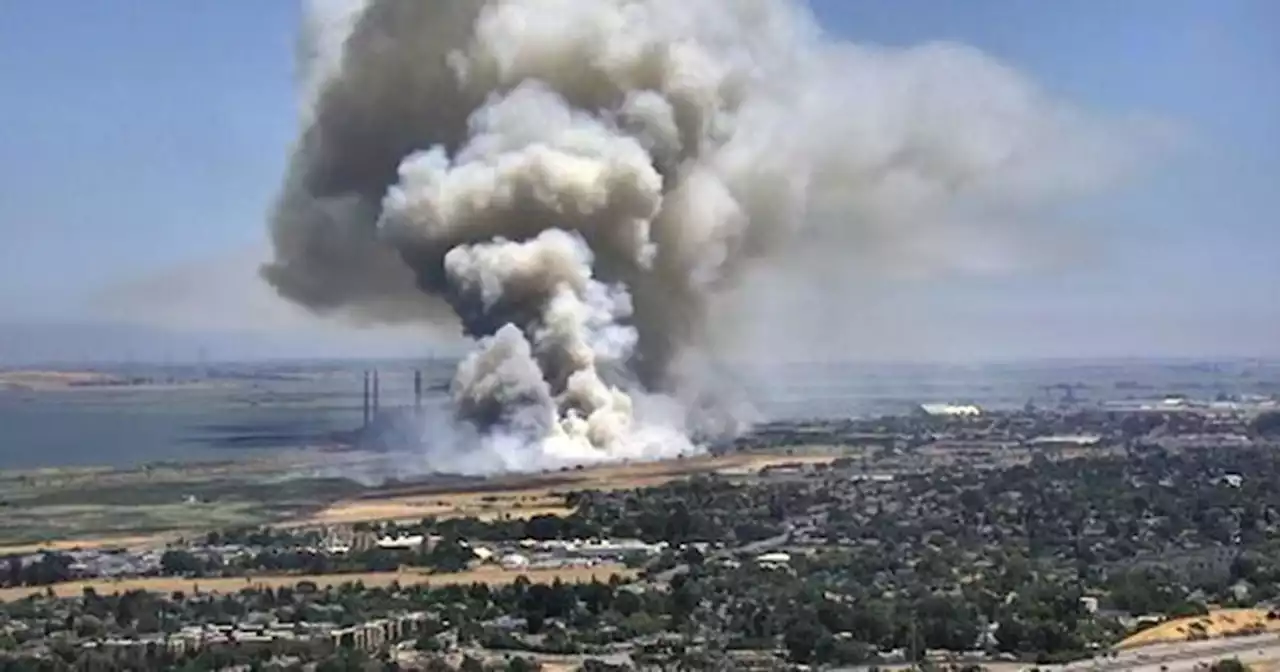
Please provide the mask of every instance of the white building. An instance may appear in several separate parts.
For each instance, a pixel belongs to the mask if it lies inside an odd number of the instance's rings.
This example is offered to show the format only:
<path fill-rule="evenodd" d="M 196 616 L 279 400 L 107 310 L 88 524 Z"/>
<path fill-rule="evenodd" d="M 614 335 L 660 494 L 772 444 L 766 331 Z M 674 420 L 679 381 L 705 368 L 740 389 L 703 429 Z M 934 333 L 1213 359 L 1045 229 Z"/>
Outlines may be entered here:
<path fill-rule="evenodd" d="M 1036 437 L 1027 442 L 1029 446 L 1038 447 L 1088 447 L 1095 446 L 1101 443 L 1103 436 L 1096 434 L 1057 434 Z"/>
<path fill-rule="evenodd" d="M 421 535 L 412 535 L 410 536 L 384 537 L 377 540 L 376 544 L 378 548 L 389 550 L 416 550 L 424 545 L 425 541 L 425 537 Z"/>
<path fill-rule="evenodd" d="M 981 415 L 981 410 L 978 406 L 970 404 L 964 405 L 931 403 L 927 404 L 921 404 L 919 408 L 925 415 L 934 416 L 961 417 L 973 417 Z"/>
<path fill-rule="evenodd" d="M 760 555 L 756 559 L 757 564 L 764 568 L 778 568 L 788 566 L 791 560 L 791 556 L 787 553 L 783 552 L 773 552 Z"/>
<path fill-rule="evenodd" d="M 529 566 L 529 560 L 526 556 L 519 554 L 513 553 L 507 555 L 502 558 L 500 563 L 503 568 L 509 570 L 515 570 L 524 569 Z"/>

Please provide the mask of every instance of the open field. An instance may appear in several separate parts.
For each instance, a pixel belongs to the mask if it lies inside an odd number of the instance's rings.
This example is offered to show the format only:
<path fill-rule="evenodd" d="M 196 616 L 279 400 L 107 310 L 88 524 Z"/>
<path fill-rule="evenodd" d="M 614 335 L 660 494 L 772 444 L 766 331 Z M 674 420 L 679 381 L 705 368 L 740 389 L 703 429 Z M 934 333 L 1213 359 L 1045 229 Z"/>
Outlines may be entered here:
<path fill-rule="evenodd" d="M 0 390 L 14 390 L 26 392 L 54 392 L 74 390 L 82 391 L 101 390 L 118 390 L 124 387 L 134 391 L 146 390 L 197 389 L 212 387 L 218 383 L 214 381 L 182 381 L 154 380 L 143 378 L 134 378 L 93 371 L 17 370 L 13 371 L 0 371 Z"/>
<path fill-rule="evenodd" d="M 34 390 L 54 390 L 80 386 L 124 384 L 124 380 L 107 374 L 87 371 L 16 370 L 18 371 L 0 371 L 0 389 L 7 388 Z"/>
<path fill-rule="evenodd" d="M 347 524 L 366 521 L 417 520 L 425 517 L 452 518 L 472 516 L 482 519 L 525 519 L 540 515 L 567 515 L 573 511 L 565 506 L 564 494 L 576 490 L 613 490 L 649 487 L 703 473 L 750 474 L 770 465 L 827 463 L 839 456 L 834 454 L 788 456 L 761 454 L 734 454 L 719 457 L 705 456 L 658 462 L 609 465 L 562 472 L 496 478 L 460 486 L 410 485 L 378 490 L 338 502 L 311 516 L 289 521 L 293 525 Z"/>
<path fill-rule="evenodd" d="M 1134 648 L 1160 643 L 1183 642 L 1193 638 L 1212 638 L 1260 632 L 1280 632 L 1280 621 L 1267 620 L 1267 610 L 1247 608 L 1215 610 L 1206 616 L 1182 618 L 1168 621 L 1139 632 L 1127 638 L 1118 644 L 1118 648 Z"/>
<path fill-rule="evenodd" d="M 403 585 L 446 585 L 480 583 L 503 586 L 524 575 L 532 583 L 605 581 L 614 575 L 629 579 L 635 577 L 635 572 L 619 564 L 604 564 L 593 567 L 574 567 L 551 569 L 530 569 L 511 571 L 495 566 L 485 566 L 459 573 L 435 574 L 412 570 L 314 575 L 265 575 L 261 576 L 191 579 L 155 577 L 115 580 L 72 581 L 49 586 L 59 598 L 81 596 L 87 587 L 101 594 L 114 594 L 135 590 L 167 593 L 176 592 L 234 593 L 251 587 L 292 587 L 307 580 L 321 588 L 359 581 L 370 587 L 384 587 L 396 583 Z M 46 592 L 46 587 L 0 588 L 0 601 L 10 601 Z"/>
<path fill-rule="evenodd" d="M 371 521 L 414 521 L 427 517 L 442 519 L 472 516 L 484 520 L 507 519 L 526 519 L 541 515 L 569 515 L 573 510 L 564 506 L 560 498 L 532 495 L 532 502 L 522 496 L 516 497 L 496 496 L 488 501 L 481 501 L 481 497 L 461 495 L 444 495 L 425 497 L 399 497 L 382 500 L 353 500 L 340 502 L 314 515 L 285 523 L 293 526 L 350 524 Z"/>
<path fill-rule="evenodd" d="M 164 544 L 169 536 L 156 534 L 154 535 L 127 535 L 107 536 L 67 539 L 0 546 L 0 556 L 33 554 L 42 551 L 68 551 L 80 549 L 87 550 L 91 549 L 138 548 L 156 547 Z"/>
<path fill-rule="evenodd" d="M 705 472 L 745 477 L 765 467 L 786 464 L 830 462 L 839 455 L 833 452 L 792 456 L 744 453 L 716 457 L 702 456 L 659 462 L 606 465 L 570 470 L 479 479 L 437 478 L 370 488 L 340 476 L 360 464 L 360 455 L 291 450 L 272 457 L 191 464 L 156 464 L 134 469 L 69 468 L 0 473 L 0 554 L 33 552 L 46 549 L 158 546 L 178 536 L 202 534 L 212 529 L 261 525 L 342 525 L 368 521 L 417 520 L 425 517 L 498 519 L 570 514 L 563 495 L 571 491 L 589 489 L 613 490 L 653 486 Z"/>
<path fill-rule="evenodd" d="M 35 547 L 72 547 L 133 546 L 139 537 L 200 532 L 218 528 L 262 525 L 312 514 L 338 500 L 366 490 L 353 480 L 327 475 L 319 454 L 290 451 L 273 457 L 188 464 L 154 464 L 133 469 L 71 468 L 0 472 L 0 551 L 15 552 Z"/>

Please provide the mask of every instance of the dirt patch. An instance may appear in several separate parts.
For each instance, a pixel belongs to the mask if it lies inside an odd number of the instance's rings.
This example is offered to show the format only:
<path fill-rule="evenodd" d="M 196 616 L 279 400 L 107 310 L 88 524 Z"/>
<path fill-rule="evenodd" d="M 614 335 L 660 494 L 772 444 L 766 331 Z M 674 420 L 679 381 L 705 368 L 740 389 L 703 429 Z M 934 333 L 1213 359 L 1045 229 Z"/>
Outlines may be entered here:
<path fill-rule="evenodd" d="M 1131 648 L 1163 643 L 1170 643 L 1259 633 L 1280 631 L 1280 621 L 1268 620 L 1266 609 L 1223 609 L 1213 611 L 1205 616 L 1180 618 L 1162 623 L 1134 634 L 1119 643 L 1119 648 Z"/>
<path fill-rule="evenodd" d="M 313 575 L 266 575 L 262 576 L 192 579 L 154 577 L 114 580 L 96 580 L 64 582 L 47 587 L 0 588 L 0 601 L 12 601 L 51 590 L 59 597 L 82 596 L 87 587 L 100 594 L 114 594 L 135 590 L 165 593 L 181 591 L 188 593 L 234 593 L 252 587 L 295 587 L 299 582 L 309 581 L 321 588 L 359 581 L 368 587 L 385 587 L 395 583 L 402 585 L 447 585 L 481 583 L 504 586 L 522 575 L 534 583 L 607 581 L 613 574 L 628 579 L 634 578 L 636 572 L 618 564 L 605 564 L 592 567 L 573 567 L 550 569 L 507 570 L 496 566 L 486 566 L 463 572 L 447 574 L 430 574 L 417 570 Z"/>
<path fill-rule="evenodd" d="M 500 496 L 466 494 L 462 495 L 441 495 L 426 497 L 405 497 L 382 500 L 361 499 L 344 501 L 329 507 L 314 515 L 291 523 L 295 525 L 323 525 L 346 524 L 369 521 L 414 521 L 429 517 L 440 519 L 474 517 L 483 520 L 512 519 L 525 519 L 540 515 L 569 515 L 573 510 L 563 505 L 563 498 L 537 494 Z"/>

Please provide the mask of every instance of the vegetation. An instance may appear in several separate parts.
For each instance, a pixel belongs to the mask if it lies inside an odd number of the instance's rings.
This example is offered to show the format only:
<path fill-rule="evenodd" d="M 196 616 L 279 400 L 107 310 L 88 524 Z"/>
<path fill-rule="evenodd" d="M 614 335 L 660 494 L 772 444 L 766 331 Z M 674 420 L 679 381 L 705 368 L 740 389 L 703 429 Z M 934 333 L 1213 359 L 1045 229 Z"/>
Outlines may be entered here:
<path fill-rule="evenodd" d="M 0 622 L 24 624 L 9 630 L 7 646 L 26 655 L 49 641 L 47 653 L 78 665 L 106 653 L 83 643 L 109 637 L 143 638 L 193 627 L 254 623 L 290 628 L 309 644 L 272 649 L 271 655 L 340 670 L 386 663 L 390 643 L 365 648 L 308 635 L 323 623 L 338 629 L 397 614 L 426 614 L 407 641 L 423 656 L 423 669 L 445 669 L 436 657 L 450 653 L 466 669 L 482 669 L 500 655 L 504 669 L 531 669 L 524 657 L 542 654 L 593 656 L 624 650 L 638 664 L 689 669 L 736 669 L 735 656 L 764 656 L 793 665 L 854 665 L 920 659 L 929 650 L 1050 663 L 1091 655 L 1131 633 L 1138 616 L 1194 616 L 1214 606 L 1251 606 L 1280 598 L 1280 453 L 1263 445 L 1225 450 L 1161 447 L 1147 438 L 1157 431 L 1216 432 L 1201 419 L 1095 413 L 1041 415 L 1029 412 L 954 421 L 914 418 L 850 423 L 842 432 L 897 436 L 878 449 L 828 464 L 806 464 L 752 476 L 700 476 L 646 488 L 567 492 L 568 515 L 486 520 L 470 517 L 359 525 L 360 535 L 421 535 L 434 541 L 420 549 L 329 552 L 318 531 L 235 526 L 169 549 L 158 561 L 157 574 L 192 577 L 385 571 L 409 565 L 447 574 L 471 566 L 481 545 L 501 555 L 536 546 L 519 542 L 607 538 L 665 542 L 661 554 L 628 558 L 642 579 L 542 584 L 519 580 L 508 586 L 320 586 L 304 582 L 290 589 L 253 589 L 227 596 L 128 593 L 115 598 L 88 593 L 71 601 L 40 597 L 5 605 Z M 1105 434 L 1111 447 L 1072 453 L 1053 448 L 995 448 L 968 462 L 949 453 L 941 463 L 929 459 L 938 436 L 1018 437 L 1047 429 Z M 74 557 L 48 553 L 30 563 L 10 559 L 0 576 L 9 585 L 47 585 L 74 575 Z M 202 656 L 233 656 L 235 664 L 252 665 L 245 650 L 148 654 L 151 669 L 184 669 Z M 1238 661 L 1220 661 L 1214 669 L 1243 669 Z M 1261 435 L 1268 426 L 1255 420 L 1249 430 Z M 782 560 L 762 561 L 765 552 L 781 553 Z"/>
<path fill-rule="evenodd" d="M 1250 424 L 1250 430 L 1255 436 L 1264 437 L 1280 437 L 1280 411 L 1270 411 L 1259 414 Z"/>

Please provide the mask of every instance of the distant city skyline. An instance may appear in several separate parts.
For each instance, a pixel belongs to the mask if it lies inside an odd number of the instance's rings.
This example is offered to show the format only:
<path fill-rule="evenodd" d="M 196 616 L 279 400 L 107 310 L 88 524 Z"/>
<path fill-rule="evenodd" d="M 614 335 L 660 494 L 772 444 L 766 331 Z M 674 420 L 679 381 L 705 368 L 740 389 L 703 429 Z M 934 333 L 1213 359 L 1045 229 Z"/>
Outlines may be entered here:
<path fill-rule="evenodd" d="M 822 291 L 780 288 L 775 308 L 729 330 L 772 345 L 776 323 L 805 334 L 794 350 L 815 358 L 944 360 L 1116 356 L 1280 356 L 1280 222 L 1280 81 L 1273 74 L 1280 57 L 1280 5 L 1264 0 L 1022 3 L 1009 0 L 971 2 L 816 0 L 810 4 L 826 32 L 844 39 L 893 47 L 942 40 L 969 44 L 1025 74 L 1050 94 L 1098 115 L 1145 115 L 1178 129 L 1179 142 L 1133 180 L 1097 198 L 1067 204 L 1055 215 L 1067 222 L 1046 242 L 1056 262 L 1046 267 L 901 280 L 857 273 Z M 284 304 L 254 274 L 265 253 L 265 223 L 296 127 L 294 44 L 300 19 L 298 3 L 228 0 L 218 3 L 56 3 L 16 0 L 0 6 L 0 96 L 0 300 L 0 332 L 73 324 L 97 325 L 58 346 L 67 358 L 106 347 L 101 334 L 128 322 L 173 332 L 181 342 L 235 356 L 254 356 L 254 342 L 278 343 L 264 350 L 348 354 L 418 354 L 453 347 L 450 328 L 344 329 Z M 0 362 L 13 359 L 18 346 L 0 336 Z"/>

